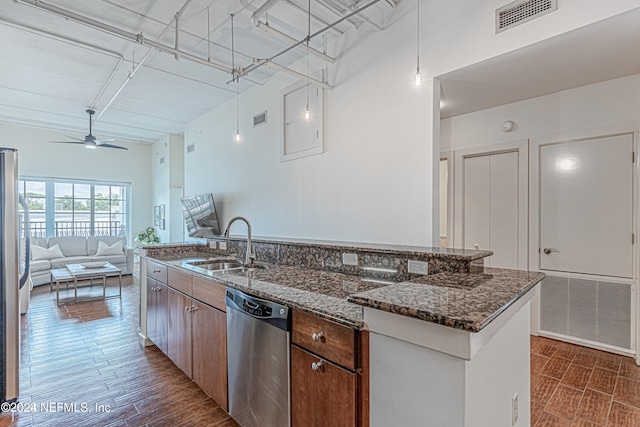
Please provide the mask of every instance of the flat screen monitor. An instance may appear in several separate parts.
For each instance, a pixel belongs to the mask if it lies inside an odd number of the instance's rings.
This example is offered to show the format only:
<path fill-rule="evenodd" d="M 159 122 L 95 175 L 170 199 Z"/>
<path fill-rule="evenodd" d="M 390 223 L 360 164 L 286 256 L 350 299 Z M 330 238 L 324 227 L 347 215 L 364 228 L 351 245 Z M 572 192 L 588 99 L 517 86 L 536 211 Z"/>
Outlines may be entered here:
<path fill-rule="evenodd" d="M 212 194 L 203 194 L 201 195 L 190 196 L 181 199 L 184 216 L 188 233 L 190 237 L 197 237 L 204 238 L 220 236 L 221 234 Z"/>

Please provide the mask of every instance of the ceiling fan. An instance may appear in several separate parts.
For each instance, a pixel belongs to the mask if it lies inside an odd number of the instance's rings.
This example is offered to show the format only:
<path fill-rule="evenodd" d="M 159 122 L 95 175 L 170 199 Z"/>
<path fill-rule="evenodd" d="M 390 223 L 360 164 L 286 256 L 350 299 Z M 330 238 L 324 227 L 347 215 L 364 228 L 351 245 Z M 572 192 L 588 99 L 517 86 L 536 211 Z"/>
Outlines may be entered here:
<path fill-rule="evenodd" d="M 89 114 L 89 134 L 84 137 L 84 139 L 80 139 L 72 137 L 66 136 L 76 141 L 51 141 L 49 142 L 56 143 L 83 144 L 87 149 L 94 149 L 98 147 L 112 148 L 119 149 L 128 150 L 128 148 L 121 146 L 110 144 L 111 142 L 115 142 L 115 139 L 104 139 L 98 140 L 92 133 L 92 123 L 91 116 L 95 114 L 95 110 L 91 109 L 87 109 L 85 112 Z"/>

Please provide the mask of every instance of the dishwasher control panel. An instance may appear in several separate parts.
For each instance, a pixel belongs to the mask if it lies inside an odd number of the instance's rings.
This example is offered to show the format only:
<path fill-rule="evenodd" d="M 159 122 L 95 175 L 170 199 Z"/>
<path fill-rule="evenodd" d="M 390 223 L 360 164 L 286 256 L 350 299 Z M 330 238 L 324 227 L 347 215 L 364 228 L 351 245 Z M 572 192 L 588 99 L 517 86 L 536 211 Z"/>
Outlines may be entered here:
<path fill-rule="evenodd" d="M 287 321 L 287 324 L 290 317 L 290 309 L 286 306 L 269 301 L 260 299 L 246 294 L 234 289 L 227 288 L 226 293 L 226 305 L 254 317 L 267 320 L 268 319 L 277 319 Z"/>

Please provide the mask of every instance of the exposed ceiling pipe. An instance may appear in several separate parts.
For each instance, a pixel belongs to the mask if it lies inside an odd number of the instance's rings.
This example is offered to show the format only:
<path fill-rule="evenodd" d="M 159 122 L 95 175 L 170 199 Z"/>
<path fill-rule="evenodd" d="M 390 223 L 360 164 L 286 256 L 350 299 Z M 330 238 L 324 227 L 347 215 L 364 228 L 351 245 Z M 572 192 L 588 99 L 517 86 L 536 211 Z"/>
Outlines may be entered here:
<path fill-rule="evenodd" d="M 339 17 L 344 15 L 343 14 L 339 12 L 333 7 L 322 1 L 319 0 L 316 2 L 326 10 L 330 12 Z M 356 30 L 359 28 L 362 23 L 363 22 L 357 22 L 353 20 L 350 19 L 346 21 Z"/>
<path fill-rule="evenodd" d="M 271 34 L 284 41 L 290 43 L 296 43 L 297 40 L 259 20 L 259 18 L 270 10 L 279 0 L 267 0 L 264 4 L 257 9 L 251 16 L 251 21 L 253 25 L 269 34 Z M 335 63 L 335 59 L 313 48 L 309 47 L 308 52 L 322 59 L 331 63 Z M 300 45 L 300 49 L 307 49 L 307 47 Z"/>
<path fill-rule="evenodd" d="M 269 60 L 267 60 L 264 65 L 265 65 L 269 68 L 273 68 L 280 71 L 284 72 L 301 79 L 307 79 L 314 84 L 330 90 L 334 88 L 333 86 L 316 79 L 307 76 L 294 70 L 273 62 Z"/>
<path fill-rule="evenodd" d="M 232 74 L 232 70 L 227 66 L 203 59 L 191 54 L 160 43 L 151 41 L 145 38 L 142 34 L 135 34 L 130 32 L 78 14 L 38 0 L 15 0 L 21 3 L 27 4 L 59 15 L 76 21 L 123 38 L 140 44 L 145 46 L 154 48 L 160 51 L 174 55 L 177 54 L 183 58 L 227 73 Z"/>
<path fill-rule="evenodd" d="M 116 99 L 128 84 L 132 80 L 134 76 L 143 65 L 153 52 L 155 50 L 151 47 L 140 61 L 128 75 L 125 80 L 107 103 L 101 110 L 97 117 L 93 121 L 94 123 L 97 122 L 110 107 Z M 171 27 L 172 23 L 170 22 L 156 40 L 158 43 L 167 33 Z M 183 12 L 192 0 L 186 0 L 186 1 L 180 10 L 174 15 L 177 17 Z M 176 40 L 176 47 L 177 45 L 177 38 Z M 178 57 L 176 54 L 176 60 Z"/>
<path fill-rule="evenodd" d="M 115 76 L 121 65 L 124 61 L 124 57 L 118 52 L 110 50 L 82 41 L 73 38 L 52 33 L 26 24 L 14 22 L 1 17 L 0 16 L 0 21 L 10 26 L 39 34 L 45 37 L 56 39 L 75 45 L 97 51 L 104 54 L 115 57 L 118 61 L 114 68 L 99 92 L 91 104 L 90 109 L 95 109 L 95 106 L 108 87 Z"/>
<path fill-rule="evenodd" d="M 280 0 L 282 1 L 303 14 L 306 18 L 308 14 L 308 11 L 307 11 L 291 1 L 292 0 Z M 311 14 L 311 18 L 316 22 L 324 26 L 329 25 L 329 23 L 315 15 L 316 14 Z M 344 32 L 334 27 L 335 28 L 332 28 L 333 31 L 340 36 L 341 36 L 345 33 Z"/>
<path fill-rule="evenodd" d="M 252 65 L 240 70 L 239 76 L 241 77 L 270 62 L 274 59 L 284 54 L 301 45 L 307 41 L 307 37 L 306 37 L 301 40 L 276 54 L 269 59 L 254 61 Z M 312 39 L 317 36 L 334 27 L 344 21 L 374 5 L 382 0 L 372 0 L 371 2 L 346 15 L 329 25 L 317 31 L 309 36 L 308 38 Z"/>
<path fill-rule="evenodd" d="M 297 40 L 285 34 L 263 22 L 256 20 L 253 24 L 258 28 L 268 33 L 273 35 L 278 38 L 289 43 L 297 43 Z M 320 51 L 309 46 L 309 53 L 319 58 L 332 64 L 335 63 L 335 59 Z M 298 46 L 302 49 L 306 49 L 306 46 Z"/>

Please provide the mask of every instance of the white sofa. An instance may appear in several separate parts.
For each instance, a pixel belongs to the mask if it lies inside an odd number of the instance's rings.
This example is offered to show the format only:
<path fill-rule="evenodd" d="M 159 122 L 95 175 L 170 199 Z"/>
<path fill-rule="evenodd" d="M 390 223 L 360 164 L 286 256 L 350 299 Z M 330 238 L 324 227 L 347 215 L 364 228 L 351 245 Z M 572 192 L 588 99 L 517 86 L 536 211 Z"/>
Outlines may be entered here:
<path fill-rule="evenodd" d="M 134 259 L 133 248 L 126 248 L 126 238 L 122 237 L 108 236 L 100 237 L 52 237 L 48 239 L 32 238 L 31 245 L 49 249 L 58 244 L 63 256 L 50 259 L 37 259 L 32 252 L 30 263 L 30 273 L 34 286 L 49 284 L 51 280 L 50 269 L 64 268 L 68 264 L 103 261 L 108 262 L 121 269 L 123 274 L 133 274 L 133 263 Z M 98 246 L 101 240 L 107 245 L 111 246 L 121 240 L 123 249 L 121 253 L 111 255 L 97 256 Z"/>

